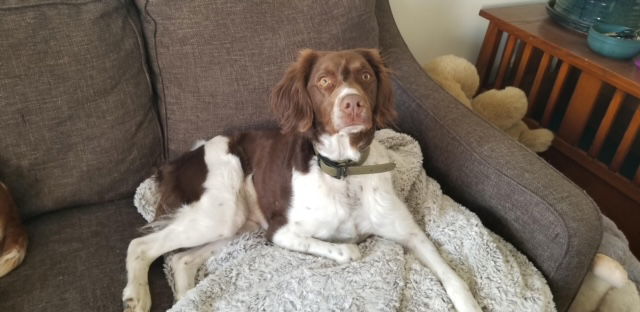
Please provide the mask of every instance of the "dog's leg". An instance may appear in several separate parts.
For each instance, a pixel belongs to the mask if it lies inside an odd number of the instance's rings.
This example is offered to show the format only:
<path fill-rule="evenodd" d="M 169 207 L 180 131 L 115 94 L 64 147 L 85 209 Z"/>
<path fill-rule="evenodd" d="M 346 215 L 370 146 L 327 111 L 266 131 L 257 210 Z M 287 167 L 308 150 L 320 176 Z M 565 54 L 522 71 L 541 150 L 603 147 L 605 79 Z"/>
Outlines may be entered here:
<path fill-rule="evenodd" d="M 180 248 L 190 248 L 234 236 L 247 220 L 248 208 L 244 198 L 240 195 L 243 182 L 244 175 L 240 161 L 236 156 L 228 153 L 228 137 L 218 136 L 205 143 L 204 149 L 204 160 L 209 171 L 203 185 L 205 191 L 197 201 L 179 208 L 173 218 L 167 226 L 157 232 L 132 240 L 128 249 L 126 264 L 128 281 L 123 293 L 124 310 L 128 312 L 148 312 L 151 305 L 148 283 L 148 269 L 152 261 L 164 253 Z"/>
<path fill-rule="evenodd" d="M 360 259 L 361 255 L 360 251 L 357 245 L 353 244 L 340 244 L 327 242 L 317 239 L 299 234 L 293 226 L 287 224 L 283 226 L 275 232 L 272 238 L 273 243 L 278 245 L 284 248 L 300 252 L 307 253 L 332 259 L 339 263 L 346 263 L 350 261 Z"/>
<path fill-rule="evenodd" d="M 177 301 L 184 297 L 187 291 L 195 286 L 195 280 L 198 269 L 203 265 L 205 261 L 215 255 L 234 238 L 224 238 L 208 244 L 178 253 L 172 256 L 170 264 L 174 274 L 174 284 Z M 248 220 L 242 228 L 238 231 L 238 235 L 245 232 L 250 232 L 258 230 L 260 226 L 255 222 Z"/>
<path fill-rule="evenodd" d="M 476 312 L 481 310 L 467 285 L 448 264 L 441 256 L 435 246 L 428 238 L 416 223 L 405 204 L 393 194 L 390 191 L 387 195 L 381 194 L 377 195 L 386 197 L 373 201 L 379 206 L 371 210 L 371 223 L 374 234 L 397 242 L 403 245 L 412 251 L 423 265 L 429 268 L 439 278 L 452 302 L 457 311 L 464 312 L 472 311 Z M 381 205 L 389 205 L 384 207 Z"/>
<path fill-rule="evenodd" d="M 173 271 L 173 276 L 175 291 L 175 302 L 183 298 L 187 291 L 195 287 L 195 278 L 198 270 L 203 263 L 212 256 L 214 255 L 229 242 L 231 238 L 223 239 L 198 247 L 193 248 L 173 255 L 169 264 Z"/>
<path fill-rule="evenodd" d="M 226 202 L 221 202 L 222 205 L 205 205 L 210 201 L 205 201 L 201 204 L 183 207 L 174 220 L 165 228 L 157 232 L 132 240 L 129 246 L 126 263 L 128 282 L 123 292 L 124 309 L 128 312 L 145 312 L 150 310 L 151 300 L 148 287 L 148 268 L 155 259 L 165 253 L 180 248 L 190 248 L 233 236 L 246 220 L 246 211 L 235 208 L 235 199 L 228 208 Z M 216 207 L 215 212 L 202 206 Z"/>
<path fill-rule="evenodd" d="M 440 280 L 456 309 L 461 312 L 474 311 L 481 311 L 480 308 L 467 285 L 448 264 L 441 256 L 433 243 L 429 240 L 425 234 L 416 227 L 419 231 L 410 233 L 406 240 L 405 246 L 412 250 L 419 260 L 433 271 Z"/>

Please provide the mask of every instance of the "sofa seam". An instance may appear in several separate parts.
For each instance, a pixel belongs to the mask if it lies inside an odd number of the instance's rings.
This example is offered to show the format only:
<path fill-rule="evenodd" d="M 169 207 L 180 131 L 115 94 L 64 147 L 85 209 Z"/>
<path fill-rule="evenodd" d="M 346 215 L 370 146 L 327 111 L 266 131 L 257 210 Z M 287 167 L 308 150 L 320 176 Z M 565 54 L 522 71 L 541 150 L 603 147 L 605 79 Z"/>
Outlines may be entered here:
<path fill-rule="evenodd" d="M 597 204 L 588 194 L 583 194 L 586 192 L 554 167 L 547 163 L 547 167 L 551 170 L 566 183 L 572 186 L 578 190 L 582 191 L 582 197 L 584 197 L 592 210 L 599 216 L 601 216 L 601 212 Z M 552 276 L 556 276 L 560 267 L 566 263 L 568 255 L 566 251 L 570 241 L 568 240 L 565 247 L 564 252 L 560 261 L 553 271 Z M 541 196 L 533 192 L 511 177 L 503 172 L 498 168 L 491 166 L 490 167 L 495 169 L 503 175 L 508 177 L 521 187 L 537 197 L 542 198 Z M 399 79 L 395 78 L 398 83 L 405 93 L 409 94 L 412 98 L 420 104 L 421 103 L 414 94 L 410 92 L 401 84 Z M 442 121 L 429 110 L 425 109 L 426 112 L 441 124 L 444 125 Z M 555 206 L 551 205 L 544 197 L 543 200 L 547 205 L 551 206 L 555 214 L 559 216 L 558 211 Z M 487 122 L 488 125 L 498 130 L 502 135 L 508 139 L 512 139 L 505 134 L 493 124 Z M 597 218 L 598 227 L 602 229 L 602 218 Z M 598 234 L 598 242 L 602 241 L 603 234 L 601 230 Z M 450 97 L 451 97 L 441 85 L 435 84 Z M 474 154 L 479 155 L 476 151 L 465 145 L 465 148 L 470 149 Z M 446 131 L 454 135 L 460 141 L 460 137 L 447 129 Z M 465 108 L 478 117 L 477 113 L 473 112 L 472 110 L 465 106 Z M 564 218 L 560 218 L 565 226 L 566 229 L 566 221 Z M 591 258 L 597 253 L 597 247 L 596 249 Z M 520 142 L 514 141 L 516 143 L 522 145 Z M 484 158 L 480 157 L 485 163 Z"/>
<path fill-rule="evenodd" d="M 483 120 L 488 126 L 493 128 L 497 130 L 504 137 L 510 140 L 524 148 L 529 152 L 533 153 L 537 157 L 541 159 L 544 162 L 548 164 L 548 168 L 555 172 L 562 180 L 570 184 L 579 190 L 581 190 L 584 192 L 583 188 L 579 186 L 574 182 L 568 178 L 561 172 L 543 159 L 538 155 L 534 153 L 527 148 L 520 142 L 512 138 L 508 135 L 502 130 L 495 125 L 489 122 L 472 109 L 468 107 L 463 105 L 464 109 L 466 109 L 474 115 Z M 451 95 L 439 83 L 435 83 L 436 86 L 446 93 L 449 97 L 453 98 L 456 102 L 460 102 Z M 596 203 L 592 200 L 590 196 L 586 196 L 594 206 L 598 207 Z"/>
<path fill-rule="evenodd" d="M 0 10 L 4 11 L 15 10 L 34 8 L 34 7 L 49 6 L 62 5 L 77 6 L 84 5 L 89 3 L 102 2 L 101 0 L 85 0 L 87 1 L 79 2 L 54 2 L 38 3 L 23 5 L 15 5 L 11 6 L 9 5 L 1 7 L 0 6 Z"/>
<path fill-rule="evenodd" d="M 157 75 L 162 89 L 162 99 L 158 99 L 159 104 L 161 104 L 165 115 L 160 117 L 164 122 L 164 135 L 165 133 L 164 141 L 163 154 L 165 161 L 169 161 L 169 126 L 167 110 L 167 101 L 165 85 L 164 78 L 162 72 L 158 55 L 157 35 L 158 29 L 158 24 L 155 18 L 149 13 L 148 7 L 150 0 L 146 0 L 144 6 L 144 10 L 146 17 L 147 15 L 154 25 L 153 30 L 153 43 L 154 41 L 153 52 L 155 57 L 154 61 L 158 71 Z M 144 21 L 143 26 L 144 28 Z"/>
<path fill-rule="evenodd" d="M 547 162 L 535 153 L 533 154 L 547 164 L 547 168 L 551 169 L 559 177 L 566 183 L 573 186 L 576 189 L 582 192 L 582 197 L 584 197 L 591 208 L 594 209 L 598 216 L 602 214 L 596 202 L 585 192 L 583 188 L 578 185 L 553 166 Z M 466 109 L 476 116 L 483 120 L 488 126 L 492 127 L 500 132 L 502 136 L 516 143 L 526 149 L 524 145 L 518 141 L 513 139 L 492 123 L 488 122 L 477 113 L 470 108 L 463 105 L 465 110 Z M 554 270 L 553 275 L 555 276 L 558 272 L 559 267 L 568 259 L 566 253 L 562 257 L 561 262 Z M 437 83 L 434 84 L 444 92 L 445 92 L 447 96 L 453 98 L 442 86 Z M 602 227 L 602 219 L 599 217 L 597 222 L 600 229 Z M 602 240 L 603 234 L 600 230 L 598 237 L 599 242 Z M 442 121 L 438 120 L 430 111 L 429 113 L 443 125 Z M 528 190 L 528 189 L 516 181 L 521 187 Z M 596 247 L 596 251 L 591 258 L 598 252 Z M 563 218 L 563 222 L 566 226 L 566 222 Z M 549 201 L 544 200 L 548 205 Z M 527 151 L 533 153 L 533 152 L 527 149 Z M 457 103 L 459 101 L 454 98 Z M 529 190 L 530 193 L 535 194 L 534 193 Z M 557 213 L 557 209 L 553 210 Z M 504 175 L 507 174 L 500 172 Z M 569 245 L 567 241 L 567 246 Z"/>
<path fill-rule="evenodd" d="M 154 118 L 156 126 L 159 131 L 161 138 L 163 144 L 165 135 L 163 130 L 159 114 L 159 112 L 156 108 L 153 97 L 154 91 L 153 85 L 148 67 L 149 65 L 146 61 L 146 57 L 144 51 L 146 50 L 144 42 L 143 35 L 139 30 L 136 24 L 132 19 L 131 12 L 126 6 L 127 5 L 126 0 L 120 0 L 121 4 L 124 6 L 123 8 L 125 11 L 129 24 L 131 28 L 135 34 L 138 45 L 138 51 L 141 68 L 145 75 L 147 82 L 147 86 L 149 90 L 151 97 L 150 102 L 151 109 L 156 117 Z M 162 151 L 162 155 L 164 155 L 164 143 L 161 147 Z M 142 21 L 140 26 L 142 27 Z M 156 159 L 154 162 L 158 160 Z"/>
<path fill-rule="evenodd" d="M 396 33 L 390 37 L 394 41 L 390 42 L 392 53 L 395 47 L 399 52 L 395 52 L 398 56 L 398 62 L 402 63 L 409 58 L 409 65 L 413 65 L 413 70 L 424 75 L 426 79 L 431 79 L 422 70 L 418 65 L 417 71 L 414 65 L 419 64 L 417 60 L 409 50 L 400 33 L 396 23 L 389 2 L 386 0 L 385 11 L 391 27 L 391 32 Z M 465 144 L 463 144 L 463 148 L 467 149 L 479 158 L 490 168 L 494 169 L 509 180 L 513 181 L 521 188 L 541 199 L 546 205 L 551 206 L 553 212 L 561 221 L 564 226 L 566 234 L 568 234 L 567 225 L 567 221 L 559 215 L 557 208 L 551 205 L 546 199 L 526 188 L 520 183 L 508 175 L 488 163 L 484 158 L 480 157 L 478 152 Z M 405 87 L 399 77 L 395 73 L 392 77 L 400 88 L 419 106 L 423 106 L 423 110 L 443 126 L 445 125 L 435 114 L 426 108 L 427 106 L 414 94 Z M 552 271 L 549 278 L 555 277 L 559 269 L 567 260 L 567 251 L 571 239 L 568 235 L 567 241 L 564 245 L 564 249 L 559 262 Z M 549 165 L 549 167 L 566 182 L 575 187 L 578 186 L 560 173 L 554 167 Z M 597 214 L 600 215 L 598 207 L 591 198 L 587 196 L 592 208 L 596 210 Z M 463 142 L 460 137 L 445 126 L 443 128 L 461 142 Z M 437 87 L 449 97 L 457 101 L 454 97 L 444 90 L 444 88 L 436 83 Z M 599 227 L 602 228 L 601 216 L 598 220 Z M 380 30 L 380 20 L 376 13 L 376 17 Z M 601 230 L 599 236 L 599 242 L 603 239 Z M 378 38 L 381 43 L 380 37 L 382 33 L 379 30 Z M 490 126 L 497 128 L 489 123 L 486 123 Z M 472 112 L 471 109 L 465 108 Z"/>
<path fill-rule="evenodd" d="M 518 181 L 508 175 L 498 168 L 490 164 L 474 149 L 465 144 L 461 144 L 464 148 L 481 160 L 484 165 L 500 173 L 502 176 L 515 183 L 519 188 L 524 190 L 531 195 L 533 195 L 538 198 L 551 209 L 556 217 L 562 221 L 563 227 L 563 231 L 567 237 L 567 241 L 564 245 L 563 252 L 559 262 L 553 269 L 552 276 L 556 274 L 559 267 L 565 260 L 567 256 L 567 251 L 571 238 L 567 230 L 567 223 L 565 219 L 561 217 L 556 208 L 548 202 L 546 198 L 537 194 L 525 187 Z M 459 141 L 462 142 L 461 138 L 447 127 L 445 125 L 439 118 L 428 109 L 424 109 L 424 111 L 437 121 L 442 127 L 442 128 Z M 418 99 L 413 93 L 408 91 L 397 77 L 394 77 L 394 79 L 402 90 L 411 97 L 415 104 L 426 107 L 423 102 Z"/>

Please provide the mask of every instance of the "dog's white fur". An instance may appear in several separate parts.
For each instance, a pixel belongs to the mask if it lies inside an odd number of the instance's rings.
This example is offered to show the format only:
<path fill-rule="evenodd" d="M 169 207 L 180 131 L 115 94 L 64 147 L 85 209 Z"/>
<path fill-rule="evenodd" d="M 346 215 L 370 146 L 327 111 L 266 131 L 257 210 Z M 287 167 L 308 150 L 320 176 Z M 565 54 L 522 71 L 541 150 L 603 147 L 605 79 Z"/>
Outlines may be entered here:
<path fill-rule="evenodd" d="M 228 137 L 218 136 L 205 143 L 205 162 L 209 171 L 216 174 L 208 174 L 204 183 L 205 191 L 199 200 L 180 208 L 171 222 L 164 228 L 158 231 L 131 241 L 128 250 L 126 263 L 128 282 L 123 292 L 123 299 L 126 311 L 149 311 L 151 302 L 148 285 L 148 268 L 152 261 L 163 254 L 176 249 L 194 247 L 229 238 L 236 234 L 249 221 L 249 212 L 255 210 L 247 207 L 252 201 L 250 197 L 245 195 L 251 187 L 247 187 L 240 161 L 236 156 L 228 152 Z M 192 282 L 183 281 L 185 272 L 177 273 L 180 287 L 190 287 Z M 184 294 L 187 289 L 178 289 L 178 294 Z"/>
<path fill-rule="evenodd" d="M 340 263 L 345 263 L 362 258 L 356 243 L 370 235 L 377 235 L 397 242 L 412 250 L 420 261 L 434 272 L 443 285 L 457 311 L 481 311 L 467 285 L 450 267 L 439 254 L 437 249 L 415 222 L 405 204 L 399 199 L 394 191 L 390 172 L 334 179 L 320 170 L 315 155 L 310 161 L 310 171 L 305 173 L 292 169 L 292 197 L 287 215 L 287 223 L 274 233 L 272 240 L 276 245 L 292 250 L 330 258 Z M 267 227 L 267 223 L 259 208 L 251 176 L 243 180 L 244 174 L 239 158 L 229 152 L 227 136 L 217 136 L 204 144 L 205 161 L 208 171 L 204 186 L 205 191 L 198 201 L 180 208 L 172 221 L 163 229 L 132 241 L 129 246 L 126 264 L 128 275 L 128 282 L 123 293 L 124 311 L 147 312 L 151 305 L 147 277 L 149 264 L 162 254 L 180 248 L 200 247 L 177 254 L 172 262 L 177 298 L 181 298 L 194 284 L 195 275 L 198 267 L 237 233 Z M 321 135 L 314 147 L 317 152 L 330 159 L 359 161 L 360 152 L 350 145 L 349 134 L 363 130 L 362 126 L 356 125 L 343 128 L 335 135 Z M 386 148 L 374 141 L 370 146 L 370 153 L 364 165 L 385 163 L 391 161 Z M 341 120 L 338 104 L 344 96 L 360 92 L 346 85 L 339 93 L 334 106 L 333 117 Z"/>
<path fill-rule="evenodd" d="M 338 89 L 340 90 L 334 91 L 338 94 L 333 104 L 332 115 L 332 122 L 340 132 L 345 133 L 355 133 L 363 129 L 361 126 L 357 126 L 345 127 L 344 122 L 344 112 L 338 107 L 344 98 L 349 95 L 362 95 L 357 89 L 353 87 L 348 85 L 343 86 Z M 331 159 L 336 159 L 335 157 Z"/>
<path fill-rule="evenodd" d="M 443 284 L 454 305 L 458 311 L 481 311 L 467 286 L 440 256 L 436 248 L 417 225 L 405 205 L 397 196 L 394 191 L 390 172 L 369 175 L 351 176 L 343 180 L 337 180 L 323 173 L 313 159 L 310 172 L 304 174 L 294 171 L 292 180 L 293 190 L 293 200 L 288 215 L 288 223 L 275 233 L 273 239 L 274 243 L 289 249 L 313 254 L 329 258 L 341 263 L 359 259 L 361 255 L 355 243 L 370 235 L 377 235 L 397 242 L 414 251 L 419 260 L 433 270 Z M 359 158 L 359 153 L 350 147 L 347 135 L 339 134 L 319 140 L 325 144 L 316 144 L 316 150 L 323 155 L 327 152 L 343 154 L 335 159 Z M 364 165 L 385 163 L 390 161 L 387 151 L 382 145 L 374 141 L 370 147 L 370 154 Z"/>
<path fill-rule="evenodd" d="M 433 270 L 443 284 L 457 311 L 481 311 L 468 287 L 440 256 L 436 248 L 417 225 L 403 202 L 395 195 L 390 172 L 360 176 L 350 176 L 342 180 L 334 179 L 321 171 L 314 157 L 311 161 L 309 173 L 294 171 L 292 179 L 293 196 L 288 214 L 288 222 L 274 234 L 273 242 L 284 248 L 326 257 L 341 263 L 359 259 L 361 254 L 355 243 L 369 235 L 378 235 L 400 243 L 413 251 L 421 262 Z M 129 247 L 127 259 L 128 283 L 122 296 L 128 311 L 148 311 L 151 305 L 147 281 L 148 267 L 153 260 L 166 252 L 180 248 L 203 246 L 180 253 L 173 259 L 177 298 L 181 297 L 192 287 L 197 268 L 221 246 L 240 231 L 266 228 L 266 222 L 257 205 L 256 197 L 250 177 L 243 180 L 244 175 L 238 158 L 228 152 L 228 137 L 219 136 L 205 143 L 205 161 L 210 172 L 205 181 L 205 191 L 200 200 L 179 209 L 175 217 L 164 229 L 132 241 Z M 350 146 L 348 134 L 338 134 L 322 137 L 316 148 L 319 153 L 339 159 L 358 159 L 361 154 Z M 364 165 L 389 162 L 386 148 L 374 141 L 370 147 L 370 154 Z"/>

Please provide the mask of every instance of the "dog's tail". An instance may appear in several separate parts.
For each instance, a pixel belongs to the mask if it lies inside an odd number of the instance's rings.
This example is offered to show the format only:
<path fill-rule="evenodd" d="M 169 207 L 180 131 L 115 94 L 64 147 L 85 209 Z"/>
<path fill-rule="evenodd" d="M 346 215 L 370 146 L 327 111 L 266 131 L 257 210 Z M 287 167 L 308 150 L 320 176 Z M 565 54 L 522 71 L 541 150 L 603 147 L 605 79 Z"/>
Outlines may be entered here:
<path fill-rule="evenodd" d="M 17 208 L 6 186 L 0 182 L 0 277 L 2 277 L 21 264 L 25 256 L 28 242 L 27 233 L 20 220 Z"/>

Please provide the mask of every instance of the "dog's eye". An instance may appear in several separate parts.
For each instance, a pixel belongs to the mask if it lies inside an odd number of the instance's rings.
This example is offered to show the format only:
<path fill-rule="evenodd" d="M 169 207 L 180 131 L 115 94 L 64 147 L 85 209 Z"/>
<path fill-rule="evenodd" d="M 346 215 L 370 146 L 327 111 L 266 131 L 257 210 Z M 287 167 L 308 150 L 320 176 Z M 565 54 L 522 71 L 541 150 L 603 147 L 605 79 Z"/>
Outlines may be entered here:
<path fill-rule="evenodd" d="M 329 86 L 331 84 L 331 80 L 329 78 L 325 77 L 324 77 L 319 80 L 319 85 L 324 88 Z"/>
<path fill-rule="evenodd" d="M 366 81 L 370 80 L 372 76 L 371 75 L 370 73 L 366 72 L 362 74 L 362 78 L 365 82 Z"/>

